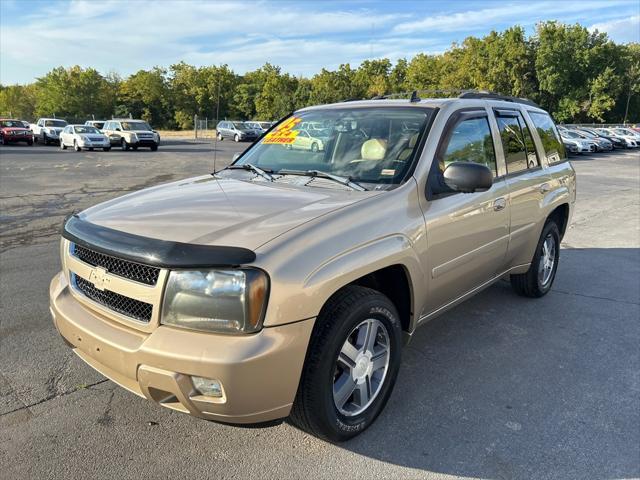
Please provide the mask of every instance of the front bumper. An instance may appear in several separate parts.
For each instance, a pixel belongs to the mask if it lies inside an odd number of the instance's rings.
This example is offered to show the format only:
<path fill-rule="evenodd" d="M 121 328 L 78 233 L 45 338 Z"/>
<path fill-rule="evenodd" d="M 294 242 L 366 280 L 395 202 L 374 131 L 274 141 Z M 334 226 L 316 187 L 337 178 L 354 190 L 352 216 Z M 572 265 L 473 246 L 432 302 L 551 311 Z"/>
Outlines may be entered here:
<path fill-rule="evenodd" d="M 202 418 L 229 423 L 259 423 L 285 417 L 289 414 L 296 392 L 314 319 L 264 329 L 254 335 L 218 335 L 160 326 L 148 334 L 102 316 L 99 312 L 88 309 L 74 298 L 64 275 L 60 273 L 53 278 L 50 287 L 50 310 L 57 330 L 78 356 L 99 372 L 121 386 L 140 396 L 166 407 Z M 223 398 L 203 397 L 194 388 L 191 375 L 220 380 L 224 393 Z"/>
<path fill-rule="evenodd" d="M 20 135 L 12 134 L 5 134 L 3 137 L 4 141 L 7 143 L 29 142 L 33 142 L 33 135 L 29 133 L 30 134 L 18 134 Z"/>
<path fill-rule="evenodd" d="M 110 140 L 107 139 L 100 141 L 92 141 L 88 140 L 84 141 L 83 140 L 79 141 L 79 146 L 83 148 L 107 148 L 111 146 L 109 141 Z"/>

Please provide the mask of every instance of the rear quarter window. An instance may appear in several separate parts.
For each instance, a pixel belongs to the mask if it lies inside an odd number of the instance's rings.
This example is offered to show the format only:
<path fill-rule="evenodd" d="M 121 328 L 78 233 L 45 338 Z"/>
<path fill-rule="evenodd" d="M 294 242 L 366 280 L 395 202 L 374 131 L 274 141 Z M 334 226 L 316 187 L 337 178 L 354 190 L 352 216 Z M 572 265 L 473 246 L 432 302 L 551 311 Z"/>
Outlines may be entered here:
<path fill-rule="evenodd" d="M 558 163 L 566 160 L 567 156 L 559 133 L 553 121 L 549 115 L 541 112 L 529 111 L 529 115 L 537 131 L 542 143 L 548 163 L 551 164 Z"/>

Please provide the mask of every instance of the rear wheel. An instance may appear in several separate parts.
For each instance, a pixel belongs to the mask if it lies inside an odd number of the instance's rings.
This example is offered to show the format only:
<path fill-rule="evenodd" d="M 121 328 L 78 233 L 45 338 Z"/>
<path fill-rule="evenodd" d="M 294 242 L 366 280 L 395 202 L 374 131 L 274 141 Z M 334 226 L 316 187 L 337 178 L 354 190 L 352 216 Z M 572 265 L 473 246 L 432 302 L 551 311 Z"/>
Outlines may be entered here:
<path fill-rule="evenodd" d="M 111 147 L 105 147 L 104 146 L 103 151 L 108 152 L 111 150 Z"/>
<path fill-rule="evenodd" d="M 538 243 L 534 257 L 528 271 L 523 274 L 510 275 L 510 281 L 513 288 L 519 295 L 536 298 L 544 296 L 551 288 L 555 278 L 559 261 L 560 239 L 559 229 L 554 221 L 550 220 L 545 225 Z"/>
<path fill-rule="evenodd" d="M 305 363 L 290 420 L 294 425 L 316 436 L 332 441 L 344 441 L 357 435 L 370 426 L 385 406 L 394 386 L 401 359 L 401 326 L 396 308 L 386 296 L 374 290 L 359 286 L 348 286 L 332 297 L 323 308 L 316 322 L 309 346 Z"/>
<path fill-rule="evenodd" d="M 234 141 L 237 142 L 241 141 L 240 140 L 240 138 L 238 134 L 237 133 L 234 137 Z"/>

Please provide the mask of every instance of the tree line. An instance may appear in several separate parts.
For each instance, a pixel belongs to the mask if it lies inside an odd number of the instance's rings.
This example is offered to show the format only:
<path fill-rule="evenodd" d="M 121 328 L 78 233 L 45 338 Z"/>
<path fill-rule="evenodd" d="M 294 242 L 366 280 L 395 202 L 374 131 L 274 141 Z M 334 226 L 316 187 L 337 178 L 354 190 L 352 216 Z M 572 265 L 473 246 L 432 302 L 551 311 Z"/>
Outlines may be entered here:
<path fill-rule="evenodd" d="M 55 68 L 33 83 L 25 85 L 0 85 L 0 114 L 33 120 L 38 117 L 52 115 L 77 121 L 91 118 L 102 119 L 129 115 L 147 120 L 156 128 L 192 128 L 194 115 L 204 118 L 274 120 L 305 106 L 421 89 L 438 90 L 482 89 L 532 99 L 552 113 L 557 122 L 590 122 L 599 123 L 640 122 L 640 43 L 616 44 L 605 33 L 591 32 L 579 24 L 569 25 L 551 21 L 538 24 L 534 34 L 527 38 L 523 27 L 515 26 L 500 32 L 493 31 L 482 38 L 470 37 L 441 54 L 418 54 L 410 59 L 400 59 L 394 63 L 385 58 L 364 61 L 357 69 L 343 63 L 336 71 L 324 69 L 310 78 L 293 76 L 268 63 L 243 75 L 236 74 L 227 65 L 194 67 L 183 62 L 168 67 L 140 70 L 125 79 L 114 73 L 103 75 L 93 68 Z"/>

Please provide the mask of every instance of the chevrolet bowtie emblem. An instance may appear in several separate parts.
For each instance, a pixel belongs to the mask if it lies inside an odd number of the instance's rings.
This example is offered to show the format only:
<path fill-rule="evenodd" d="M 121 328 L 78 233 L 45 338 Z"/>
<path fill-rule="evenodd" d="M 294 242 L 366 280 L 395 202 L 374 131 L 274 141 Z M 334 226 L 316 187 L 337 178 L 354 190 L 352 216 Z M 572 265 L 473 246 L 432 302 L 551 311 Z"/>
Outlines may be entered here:
<path fill-rule="evenodd" d="M 95 288 L 101 291 L 105 289 L 105 285 L 109 283 L 108 272 L 107 270 L 101 267 L 97 267 L 92 270 L 89 276 L 89 281 L 94 284 Z"/>

